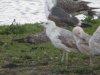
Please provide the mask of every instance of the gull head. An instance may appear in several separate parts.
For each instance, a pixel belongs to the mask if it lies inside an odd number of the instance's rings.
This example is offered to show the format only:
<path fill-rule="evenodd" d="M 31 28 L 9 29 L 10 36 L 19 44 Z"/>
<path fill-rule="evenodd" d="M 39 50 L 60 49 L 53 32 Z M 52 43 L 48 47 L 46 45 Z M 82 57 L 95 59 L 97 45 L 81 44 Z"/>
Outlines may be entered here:
<path fill-rule="evenodd" d="M 80 26 L 79 28 L 78 26 L 74 28 L 73 31 L 72 31 L 75 37 L 80 38 L 84 35 L 84 31 Z"/>
<path fill-rule="evenodd" d="M 49 20 L 45 22 L 41 22 L 41 25 L 46 28 L 52 28 L 56 27 L 56 26 L 55 22 L 54 22 L 50 20 Z"/>

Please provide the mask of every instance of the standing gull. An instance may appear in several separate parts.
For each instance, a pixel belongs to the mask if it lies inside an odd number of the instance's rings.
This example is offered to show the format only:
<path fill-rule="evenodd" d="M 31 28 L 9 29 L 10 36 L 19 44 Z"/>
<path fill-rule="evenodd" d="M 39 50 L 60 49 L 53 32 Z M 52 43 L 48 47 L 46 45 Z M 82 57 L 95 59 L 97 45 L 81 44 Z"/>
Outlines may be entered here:
<path fill-rule="evenodd" d="M 71 32 L 68 30 L 61 28 L 57 26 L 56 26 L 55 22 L 49 20 L 45 23 L 42 23 L 42 24 L 46 29 L 46 34 L 51 41 L 54 46 L 59 49 L 63 51 L 63 55 L 61 61 L 64 61 L 65 60 L 65 56 L 67 52 L 67 60 L 68 58 L 68 52 L 76 51 L 77 47 L 76 47 L 74 38 L 73 37 L 72 32 Z"/>
<path fill-rule="evenodd" d="M 96 55 L 98 54 L 93 52 L 95 51 L 89 48 L 89 41 L 91 37 L 91 36 L 84 32 L 84 30 L 80 27 L 75 27 L 73 30 L 74 39 L 76 40 L 76 44 L 80 52 L 85 54 L 89 56 L 90 60 L 90 66 L 94 65 L 93 64 L 92 62 L 92 58 L 95 54 Z"/>

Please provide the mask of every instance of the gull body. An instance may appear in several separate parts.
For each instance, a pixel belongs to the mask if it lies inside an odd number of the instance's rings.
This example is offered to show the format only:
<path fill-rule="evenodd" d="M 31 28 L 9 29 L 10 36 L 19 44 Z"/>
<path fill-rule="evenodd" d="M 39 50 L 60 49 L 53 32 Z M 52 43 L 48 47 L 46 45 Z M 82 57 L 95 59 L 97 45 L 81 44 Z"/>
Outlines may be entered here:
<path fill-rule="evenodd" d="M 84 32 L 84 30 L 80 27 L 75 27 L 73 30 L 73 34 L 76 41 L 76 44 L 80 52 L 81 52 L 87 55 L 91 55 L 91 51 L 89 47 L 89 40 L 91 36 Z"/>
<path fill-rule="evenodd" d="M 74 39 L 71 31 L 61 28 L 57 26 L 56 26 L 55 22 L 48 20 L 47 22 L 42 24 L 46 29 L 46 34 L 51 41 L 54 46 L 59 49 L 63 52 L 63 55 L 61 61 L 65 60 L 64 59 L 65 54 L 66 52 L 68 56 L 68 52 L 71 52 L 76 51 L 77 48 L 75 44 L 75 40 Z"/>
<path fill-rule="evenodd" d="M 69 13 L 65 12 L 62 8 L 55 6 L 51 9 L 51 12 L 48 17 L 49 19 L 54 21 L 57 25 L 61 27 L 65 25 L 60 24 L 62 23 L 66 25 L 64 26 L 75 26 L 79 25 L 80 26 L 81 25 L 81 21 L 78 20 L 78 18 Z"/>
<path fill-rule="evenodd" d="M 92 51 L 89 47 L 89 41 L 91 37 L 91 36 L 84 32 L 84 30 L 80 27 L 75 27 L 73 30 L 73 34 L 76 41 L 76 43 L 77 47 L 80 52 L 89 56 L 90 60 L 90 66 L 93 66 L 92 59 L 92 58 L 95 54 L 93 49 Z"/>

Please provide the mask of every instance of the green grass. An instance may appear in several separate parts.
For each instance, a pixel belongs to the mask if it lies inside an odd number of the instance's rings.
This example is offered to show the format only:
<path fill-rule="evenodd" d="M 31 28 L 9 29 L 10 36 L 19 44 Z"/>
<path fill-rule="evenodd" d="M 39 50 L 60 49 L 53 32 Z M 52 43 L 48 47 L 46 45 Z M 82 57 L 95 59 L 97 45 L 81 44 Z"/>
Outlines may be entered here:
<path fill-rule="evenodd" d="M 61 59 L 62 54 L 61 54 L 60 50 L 56 49 L 50 42 L 36 45 L 28 43 L 19 43 L 15 41 L 12 40 L 17 39 L 19 39 L 25 37 L 25 36 L 37 33 L 43 31 L 43 28 L 38 24 L 26 24 L 19 26 L 21 25 L 4 26 L 0 26 L 0 75 L 13 75 L 13 71 L 18 74 L 19 75 L 43 75 L 41 74 L 46 75 L 57 75 L 61 74 L 66 75 L 66 73 L 70 75 L 79 75 L 84 74 L 97 73 L 95 74 L 99 75 L 100 71 L 100 57 L 98 56 L 94 57 L 94 67 L 89 67 L 89 59 L 86 55 L 78 53 L 70 53 L 69 56 L 69 62 L 68 64 L 60 61 Z M 91 35 L 93 34 L 93 33 L 99 25 L 100 24 L 100 20 L 94 20 L 89 23 L 93 24 L 92 27 L 84 28 L 85 31 Z M 7 67 L 7 62 L 9 62 L 11 64 L 17 65 L 17 67 L 13 68 L 13 70 L 9 71 L 9 74 L 8 73 L 8 69 L 7 69 L 3 67 Z M 68 66 L 67 68 L 65 67 Z M 16 72 L 15 71 L 16 69 Z M 33 74 L 30 74 L 31 73 Z"/>
<path fill-rule="evenodd" d="M 93 27 L 85 28 L 84 29 L 88 34 L 92 35 L 98 27 L 99 25 L 100 27 L 100 19 L 94 20 L 92 20 L 87 17 L 83 22 L 84 22 L 91 25 Z"/>
<path fill-rule="evenodd" d="M 58 67 L 54 67 L 52 70 L 53 73 L 58 73 L 56 74 L 62 73 L 60 74 L 73 73 L 77 73 L 81 74 L 88 73 L 93 73 L 93 71 L 98 70 L 100 70 L 100 66 L 92 67 L 85 66 L 77 67 L 72 67 L 68 68 L 63 66 L 64 67 L 59 66 Z"/>
<path fill-rule="evenodd" d="M 37 23 L 35 24 L 28 24 L 20 25 L 16 25 L 4 26 L 0 26 L 0 34 L 4 34 L 2 35 L 6 34 L 4 35 L 15 34 L 20 34 L 31 33 L 35 33 L 43 30 L 43 27 L 41 26 Z"/>

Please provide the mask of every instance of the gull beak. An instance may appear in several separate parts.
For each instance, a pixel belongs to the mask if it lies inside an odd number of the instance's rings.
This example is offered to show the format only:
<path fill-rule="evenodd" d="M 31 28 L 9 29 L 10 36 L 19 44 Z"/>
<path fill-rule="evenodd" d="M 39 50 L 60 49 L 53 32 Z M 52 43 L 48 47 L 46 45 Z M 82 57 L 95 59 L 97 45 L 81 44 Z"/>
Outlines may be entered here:
<path fill-rule="evenodd" d="M 42 24 L 44 24 L 44 22 L 39 23 Z"/>

